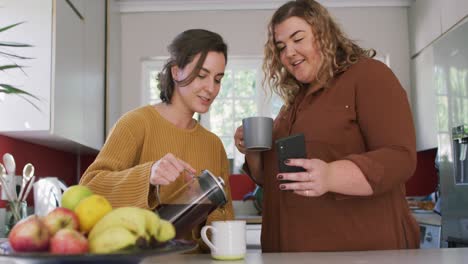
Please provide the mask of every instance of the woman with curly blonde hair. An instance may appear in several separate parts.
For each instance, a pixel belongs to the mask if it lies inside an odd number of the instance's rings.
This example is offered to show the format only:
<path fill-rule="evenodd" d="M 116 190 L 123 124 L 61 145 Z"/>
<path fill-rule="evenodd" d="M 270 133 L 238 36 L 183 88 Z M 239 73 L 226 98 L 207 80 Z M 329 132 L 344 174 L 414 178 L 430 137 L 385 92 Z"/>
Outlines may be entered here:
<path fill-rule="evenodd" d="M 284 100 L 284 106 L 274 121 L 273 140 L 299 134 L 305 135 L 306 158 L 291 157 L 285 161 L 285 165 L 300 168 L 299 172 L 280 171 L 276 146 L 265 152 L 248 151 L 244 146 L 242 126 L 237 129 L 234 137 L 238 150 L 246 155 L 245 169 L 254 180 L 263 186 L 262 251 L 268 252 L 373 250 L 419 248 L 419 228 L 408 208 L 405 198 L 405 183 L 413 174 L 416 164 L 415 134 L 410 107 L 404 90 L 396 77 L 386 65 L 374 59 L 375 51 L 361 48 L 344 34 L 325 8 L 314 0 L 298 0 L 285 3 L 273 15 L 269 24 L 264 63 L 265 83 Z"/>
<path fill-rule="evenodd" d="M 268 80 L 268 84 L 271 89 L 283 98 L 287 107 L 294 99 L 295 94 L 299 91 L 301 84 L 289 73 L 285 71 L 280 59 L 274 36 L 274 26 L 289 17 L 302 17 L 307 23 L 311 25 L 312 32 L 316 39 L 317 46 L 322 47 L 319 51 L 322 60 L 317 73 L 317 82 L 325 84 L 338 73 L 343 72 L 358 61 L 359 57 L 374 57 L 376 53 L 374 50 L 366 50 L 360 47 L 353 41 L 346 37 L 325 8 L 315 1 L 299 1 L 297 2 L 292 2 L 288 5 L 284 5 L 282 9 L 278 11 L 268 26 L 268 40 L 265 46 L 265 58 L 263 67 L 265 74 L 265 80 Z"/>

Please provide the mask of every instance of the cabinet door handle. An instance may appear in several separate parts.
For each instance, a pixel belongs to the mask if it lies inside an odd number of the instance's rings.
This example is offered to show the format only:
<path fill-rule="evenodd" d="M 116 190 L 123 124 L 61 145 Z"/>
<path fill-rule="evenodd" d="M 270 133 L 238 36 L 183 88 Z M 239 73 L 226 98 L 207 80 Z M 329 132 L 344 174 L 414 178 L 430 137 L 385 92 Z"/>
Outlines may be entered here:
<path fill-rule="evenodd" d="M 426 235 L 425 239 L 427 242 L 431 242 L 433 239 L 432 233 L 430 232 L 429 231 Z"/>
<path fill-rule="evenodd" d="M 69 1 L 71 0 L 66 0 L 67 3 L 72 9 L 81 20 L 84 20 L 84 18 L 77 8 L 74 6 L 72 2 Z"/>

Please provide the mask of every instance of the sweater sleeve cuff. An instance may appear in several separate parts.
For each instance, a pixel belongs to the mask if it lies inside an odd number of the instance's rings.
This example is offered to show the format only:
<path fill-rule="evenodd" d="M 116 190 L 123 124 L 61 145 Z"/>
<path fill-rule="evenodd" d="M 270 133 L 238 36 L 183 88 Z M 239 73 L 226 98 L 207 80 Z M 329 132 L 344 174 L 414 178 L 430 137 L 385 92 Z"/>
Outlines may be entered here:
<path fill-rule="evenodd" d="M 146 203 L 147 208 L 151 209 L 155 209 L 157 205 L 156 200 L 155 190 L 155 186 L 150 184 L 150 182 L 151 168 L 154 162 L 147 162 L 140 165 L 135 168 L 137 174 L 140 175 L 145 175 L 144 180 L 148 183 L 148 187 L 144 189 L 145 197 L 147 197 L 147 205 Z"/>

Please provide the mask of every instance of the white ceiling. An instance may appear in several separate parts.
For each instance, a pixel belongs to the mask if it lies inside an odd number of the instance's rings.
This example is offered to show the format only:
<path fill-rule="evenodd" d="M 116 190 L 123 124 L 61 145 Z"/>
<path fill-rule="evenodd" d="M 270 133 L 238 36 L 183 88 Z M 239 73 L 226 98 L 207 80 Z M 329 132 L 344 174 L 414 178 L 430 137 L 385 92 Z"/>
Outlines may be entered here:
<path fill-rule="evenodd" d="M 206 10 L 262 10 L 275 9 L 288 0 L 117 0 L 121 13 L 134 12 L 170 11 Z M 319 0 L 317 1 L 328 7 L 409 7 L 414 0 Z"/>

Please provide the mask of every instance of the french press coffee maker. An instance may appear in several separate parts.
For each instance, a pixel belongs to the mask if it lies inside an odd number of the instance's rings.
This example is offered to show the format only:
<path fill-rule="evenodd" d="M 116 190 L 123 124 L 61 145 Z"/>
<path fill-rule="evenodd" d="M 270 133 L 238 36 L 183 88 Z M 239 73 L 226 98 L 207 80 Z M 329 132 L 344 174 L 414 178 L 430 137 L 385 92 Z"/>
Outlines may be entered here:
<path fill-rule="evenodd" d="M 195 227 L 205 221 L 209 214 L 219 207 L 223 206 L 227 201 L 227 197 L 224 188 L 225 184 L 223 178 L 214 176 L 209 170 L 203 170 L 201 174 L 192 178 L 189 182 L 184 185 L 161 203 L 159 196 L 159 185 L 156 189 L 156 194 L 159 205 L 157 206 L 156 210 L 160 217 L 170 222 L 175 226 L 176 232 L 176 237 L 180 238 L 189 233 Z"/>

